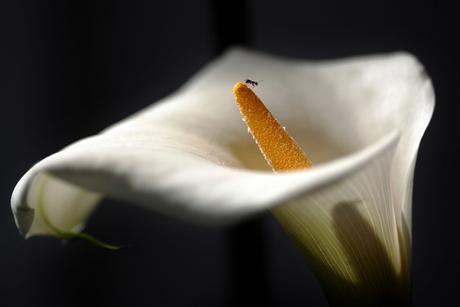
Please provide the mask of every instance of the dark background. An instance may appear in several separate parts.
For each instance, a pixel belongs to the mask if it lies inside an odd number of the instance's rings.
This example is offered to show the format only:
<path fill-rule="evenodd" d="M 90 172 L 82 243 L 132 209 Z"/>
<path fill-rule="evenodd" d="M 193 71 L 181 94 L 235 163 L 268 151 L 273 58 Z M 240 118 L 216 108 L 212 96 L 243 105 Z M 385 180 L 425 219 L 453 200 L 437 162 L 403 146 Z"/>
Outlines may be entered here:
<path fill-rule="evenodd" d="M 448 306 L 457 304 L 460 271 L 457 251 L 459 218 L 458 191 L 458 122 L 459 56 L 457 10 L 448 5 L 449 1 L 253 1 L 90 1 L 0 1 L 0 131 L 1 135 L 0 234 L 0 306 L 327 306 L 315 279 L 277 222 L 268 214 L 255 221 L 233 229 L 204 228 L 175 221 L 121 202 L 105 199 L 90 220 L 86 232 L 109 243 L 134 245 L 135 249 L 119 252 L 109 252 L 85 242 L 73 242 L 64 247 L 57 239 L 37 237 L 24 241 L 15 227 L 9 200 L 16 182 L 36 162 L 76 140 L 95 133 L 172 92 L 227 46 L 236 43 L 280 55 L 313 59 L 327 59 L 354 55 L 404 50 L 415 54 L 425 66 L 434 83 L 437 104 L 434 116 L 422 142 L 416 170 L 413 217 L 413 306 Z"/>

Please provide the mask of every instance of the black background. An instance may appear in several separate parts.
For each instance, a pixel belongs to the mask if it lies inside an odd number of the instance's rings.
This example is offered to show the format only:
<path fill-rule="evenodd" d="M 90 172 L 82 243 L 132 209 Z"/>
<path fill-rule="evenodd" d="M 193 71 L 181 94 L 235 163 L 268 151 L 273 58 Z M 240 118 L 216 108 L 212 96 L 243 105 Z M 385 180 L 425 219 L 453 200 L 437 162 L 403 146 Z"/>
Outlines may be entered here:
<path fill-rule="evenodd" d="M 95 133 L 172 92 L 211 59 L 229 45 L 236 43 L 280 55 L 313 59 L 323 59 L 404 50 L 415 54 L 425 66 L 434 84 L 437 103 L 434 116 L 422 142 L 416 170 L 413 218 L 413 306 L 454 306 L 458 299 L 458 277 L 460 273 L 457 249 L 459 217 L 458 190 L 458 122 L 459 56 L 457 10 L 445 1 L 257 1 L 125 1 L 0 1 L 0 131 L 1 135 L 0 248 L 0 305 L 5 306 L 260 306 L 326 306 L 325 299 L 313 276 L 279 225 L 269 214 L 235 229 L 215 229 L 186 224 L 114 200 L 104 200 L 90 220 L 86 232 L 110 243 L 135 245 L 135 249 L 119 252 L 109 252 L 85 242 L 74 242 L 64 247 L 54 238 L 35 237 L 25 241 L 16 229 L 10 207 L 10 195 L 17 181 L 36 162 L 76 140 Z"/>

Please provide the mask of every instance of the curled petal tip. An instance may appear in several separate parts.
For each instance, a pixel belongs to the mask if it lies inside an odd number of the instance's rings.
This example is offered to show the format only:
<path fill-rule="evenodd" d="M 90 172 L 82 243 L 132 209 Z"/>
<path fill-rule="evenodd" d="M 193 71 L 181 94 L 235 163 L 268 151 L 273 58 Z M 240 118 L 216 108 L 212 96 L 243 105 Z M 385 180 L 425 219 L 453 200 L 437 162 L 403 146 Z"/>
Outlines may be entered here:
<path fill-rule="evenodd" d="M 19 230 L 21 234 L 24 238 L 27 238 L 27 235 L 33 222 L 35 214 L 35 210 L 31 208 L 24 208 L 20 207 L 15 210 L 14 214 L 16 223 Z"/>

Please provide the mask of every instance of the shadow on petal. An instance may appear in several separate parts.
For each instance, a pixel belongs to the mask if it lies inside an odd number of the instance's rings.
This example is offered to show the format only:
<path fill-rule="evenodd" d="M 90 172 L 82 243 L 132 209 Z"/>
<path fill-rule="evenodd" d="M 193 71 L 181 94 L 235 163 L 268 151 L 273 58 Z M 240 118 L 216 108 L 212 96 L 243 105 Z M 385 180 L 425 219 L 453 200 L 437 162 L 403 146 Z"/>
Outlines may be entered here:
<path fill-rule="evenodd" d="M 283 222 L 285 218 L 280 210 L 272 210 L 290 236 L 303 258 L 313 271 L 321 285 L 331 306 L 410 306 L 410 292 L 407 288 L 406 270 L 398 273 L 385 246 L 367 220 L 363 217 L 358 208 L 363 205 L 361 201 L 341 201 L 332 206 L 330 232 L 333 237 L 324 240 L 331 242 L 317 242 L 316 246 L 304 242 L 306 238 L 293 233 L 288 225 Z M 331 259 L 339 259 L 334 263 Z"/>
<path fill-rule="evenodd" d="M 339 241 L 342 249 L 357 277 L 356 283 L 344 279 L 337 275 L 331 269 L 328 275 L 335 279 L 339 279 L 343 287 L 339 287 L 347 293 L 342 293 L 338 296 L 333 293 L 329 293 L 328 297 L 332 306 L 357 306 L 358 302 L 362 302 L 362 306 L 408 306 L 408 299 L 402 290 L 400 278 L 395 271 L 387 251 L 379 238 L 367 221 L 363 218 L 357 208 L 360 202 L 340 202 L 335 205 L 332 214 L 334 225 L 334 230 Z M 349 304 L 344 301 L 345 297 L 350 299 Z M 331 279 L 327 277 L 324 279 Z"/>

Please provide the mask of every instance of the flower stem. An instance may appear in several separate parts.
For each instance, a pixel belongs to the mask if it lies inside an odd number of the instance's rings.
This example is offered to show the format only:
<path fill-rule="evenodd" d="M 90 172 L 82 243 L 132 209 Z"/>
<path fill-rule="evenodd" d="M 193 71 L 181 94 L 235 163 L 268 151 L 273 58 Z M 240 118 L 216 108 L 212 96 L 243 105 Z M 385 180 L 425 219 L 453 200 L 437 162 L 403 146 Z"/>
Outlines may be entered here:
<path fill-rule="evenodd" d="M 44 204 L 44 196 L 46 184 L 49 178 L 47 175 L 43 180 L 41 188 L 38 197 L 38 209 L 41 216 L 46 226 L 56 234 L 60 238 L 66 241 L 69 241 L 77 239 L 83 239 L 103 248 L 111 250 L 119 250 L 131 248 L 130 246 L 122 246 L 120 247 L 107 244 L 87 234 L 83 233 L 79 233 L 67 231 L 63 231 L 54 226 L 51 222 L 46 212 Z"/>

